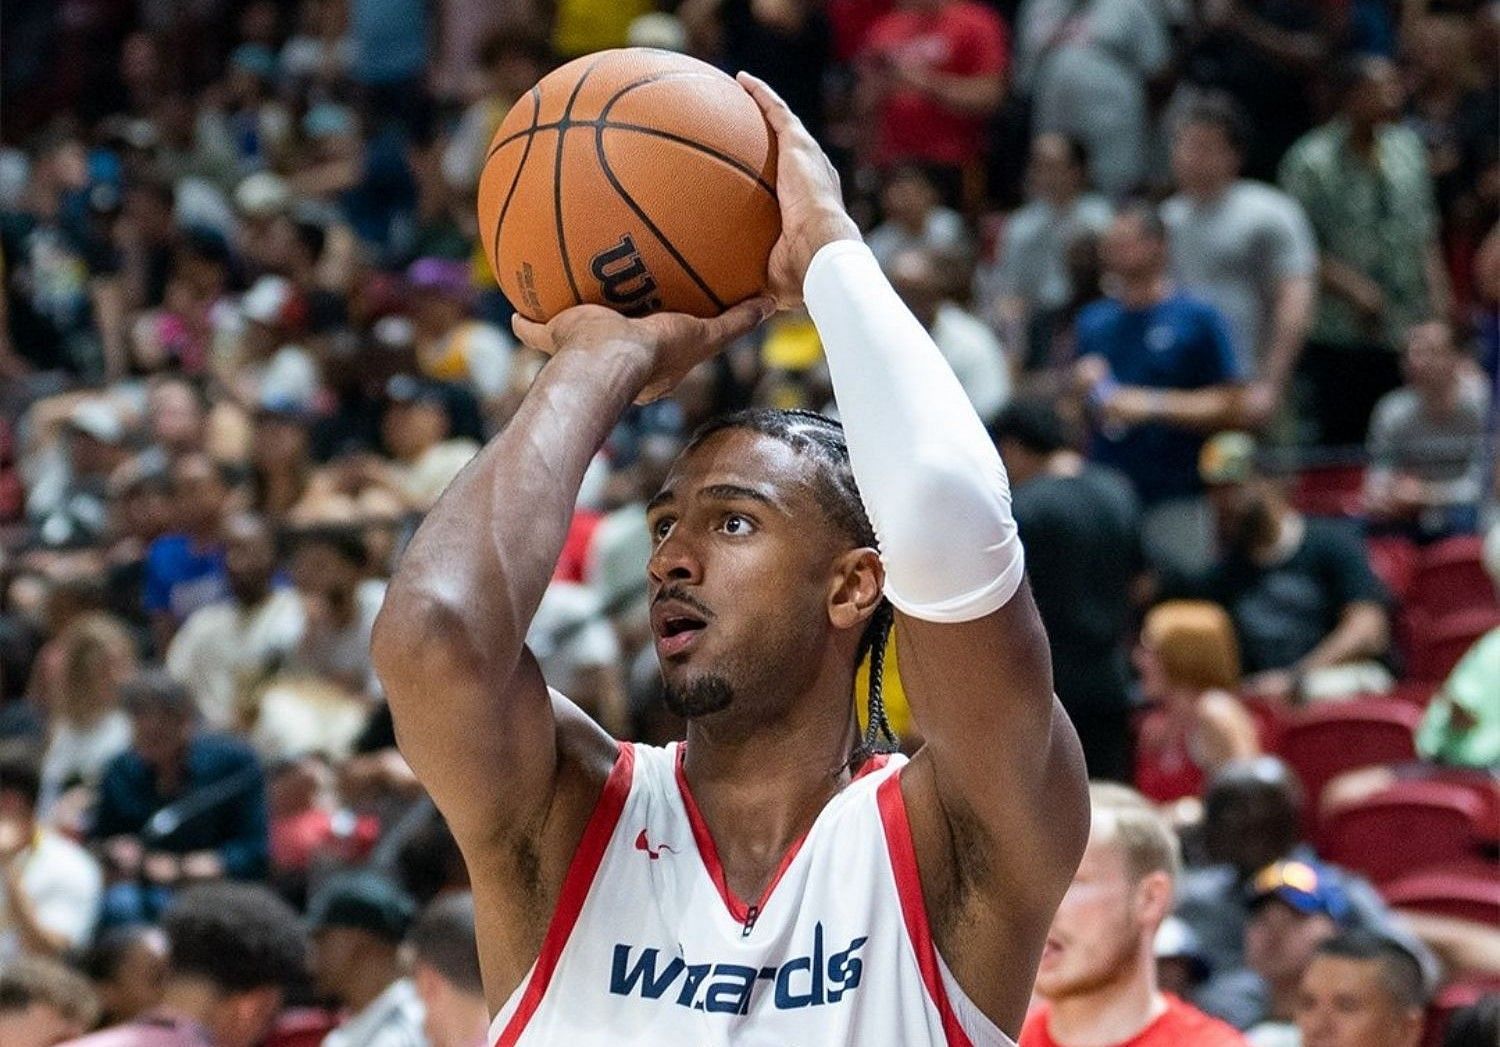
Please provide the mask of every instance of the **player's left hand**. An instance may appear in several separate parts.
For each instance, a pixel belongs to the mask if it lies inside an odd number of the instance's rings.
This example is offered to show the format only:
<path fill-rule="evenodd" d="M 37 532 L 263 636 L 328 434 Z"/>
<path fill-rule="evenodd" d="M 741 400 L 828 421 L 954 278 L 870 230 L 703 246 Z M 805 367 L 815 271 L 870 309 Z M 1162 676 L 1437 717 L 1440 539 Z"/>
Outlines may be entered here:
<path fill-rule="evenodd" d="M 646 377 L 634 400 L 644 404 L 668 395 L 695 366 L 709 359 L 729 343 L 751 331 L 775 311 L 775 301 L 760 296 L 735 305 L 718 316 L 704 319 L 680 313 L 659 313 L 641 318 L 631 318 L 599 305 L 580 305 L 565 310 L 543 325 L 516 315 L 512 324 L 516 336 L 524 345 L 550 355 L 565 351 L 613 348 L 643 355 Z"/>

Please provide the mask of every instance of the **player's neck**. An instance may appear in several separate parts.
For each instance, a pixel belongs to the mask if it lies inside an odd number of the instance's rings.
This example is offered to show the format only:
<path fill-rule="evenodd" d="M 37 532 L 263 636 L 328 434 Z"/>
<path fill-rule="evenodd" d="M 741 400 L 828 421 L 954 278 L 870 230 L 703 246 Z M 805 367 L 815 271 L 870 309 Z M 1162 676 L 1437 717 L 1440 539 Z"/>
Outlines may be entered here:
<path fill-rule="evenodd" d="M 814 692 L 795 703 L 784 718 L 770 717 L 753 727 L 696 721 L 689 724 L 684 770 L 693 798 L 710 830 L 730 885 L 740 897 L 753 904 L 788 848 L 806 832 L 825 804 L 849 780 L 846 766 L 855 733 L 852 702 L 819 699 Z"/>
<path fill-rule="evenodd" d="M 1048 1020 L 1048 1034 L 1059 1047 L 1106 1047 L 1127 1042 L 1139 1034 L 1166 1010 L 1166 1000 L 1158 990 L 1152 966 L 1137 966 L 1134 974 L 1114 980 L 1088 993 L 1053 1001 Z"/>

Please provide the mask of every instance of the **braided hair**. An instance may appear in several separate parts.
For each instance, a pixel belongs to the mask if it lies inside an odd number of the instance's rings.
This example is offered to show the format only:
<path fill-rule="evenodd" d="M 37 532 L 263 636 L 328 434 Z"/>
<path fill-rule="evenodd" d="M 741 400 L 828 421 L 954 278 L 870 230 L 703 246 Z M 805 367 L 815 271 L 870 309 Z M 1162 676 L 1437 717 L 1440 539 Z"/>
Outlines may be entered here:
<path fill-rule="evenodd" d="M 814 498 L 836 526 L 858 547 L 878 548 L 878 541 L 855 482 L 842 426 L 837 421 L 811 411 L 753 408 L 724 415 L 707 421 L 694 433 L 688 445 L 689 451 L 720 430 L 743 429 L 778 440 L 819 464 L 812 485 Z M 850 757 L 849 765 L 853 768 L 873 754 L 894 751 L 899 743 L 888 721 L 883 695 L 883 675 L 885 656 L 894 617 L 893 606 L 883 596 L 865 627 L 857 646 L 856 665 L 869 656 L 868 718 L 862 741 Z"/>

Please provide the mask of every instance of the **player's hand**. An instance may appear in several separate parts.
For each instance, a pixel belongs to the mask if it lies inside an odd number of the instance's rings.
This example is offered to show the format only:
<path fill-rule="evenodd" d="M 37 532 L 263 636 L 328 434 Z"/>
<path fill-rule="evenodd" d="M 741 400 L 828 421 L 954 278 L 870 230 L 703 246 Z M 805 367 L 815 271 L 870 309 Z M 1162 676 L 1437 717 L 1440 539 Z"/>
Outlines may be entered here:
<path fill-rule="evenodd" d="M 703 319 L 680 313 L 658 313 L 642 318 L 630 318 L 600 305 L 580 305 L 565 310 L 543 325 L 516 315 L 511 326 L 522 344 L 551 356 L 562 351 L 616 349 L 641 356 L 644 379 L 634 398 L 636 403 L 647 403 L 667 395 L 695 366 L 712 357 L 729 343 L 753 330 L 776 310 L 774 301 L 767 297 L 758 297 L 735 305 L 717 317 Z"/>
<path fill-rule="evenodd" d="M 801 303 L 804 278 L 811 261 L 821 247 L 836 240 L 860 240 L 859 230 L 844 208 L 838 175 L 825 154 L 798 118 L 766 83 L 743 71 L 736 78 L 760 107 L 776 138 L 777 154 L 776 189 L 781 212 L 782 232 L 771 253 L 768 265 L 768 289 L 783 309 Z"/>

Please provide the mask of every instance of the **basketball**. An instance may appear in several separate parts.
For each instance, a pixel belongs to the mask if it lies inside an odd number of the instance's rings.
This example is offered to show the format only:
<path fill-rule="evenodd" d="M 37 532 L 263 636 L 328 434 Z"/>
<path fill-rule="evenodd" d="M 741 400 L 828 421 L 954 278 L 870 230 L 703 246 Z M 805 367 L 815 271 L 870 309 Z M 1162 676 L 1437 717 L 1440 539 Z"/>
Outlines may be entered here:
<path fill-rule="evenodd" d="M 479 234 L 501 289 L 521 315 L 543 323 L 567 307 L 598 303 L 635 317 L 666 309 L 709 318 L 764 289 L 768 255 L 780 232 L 773 137 L 757 105 L 733 78 L 701 61 L 671 52 L 633 48 L 600 52 L 570 62 L 545 77 L 513 106 L 491 142 L 478 187 Z"/>

